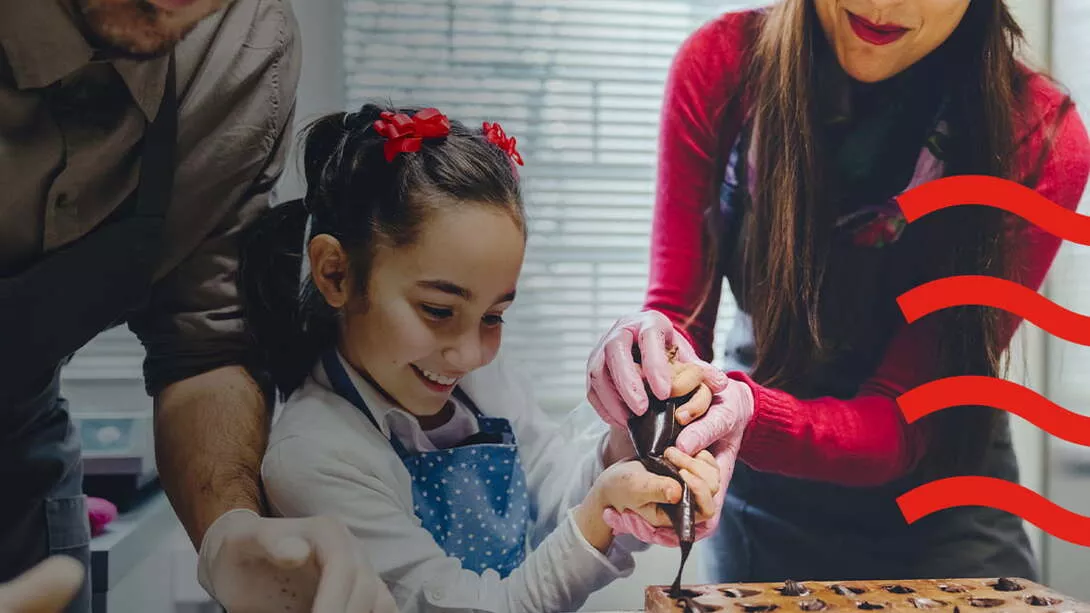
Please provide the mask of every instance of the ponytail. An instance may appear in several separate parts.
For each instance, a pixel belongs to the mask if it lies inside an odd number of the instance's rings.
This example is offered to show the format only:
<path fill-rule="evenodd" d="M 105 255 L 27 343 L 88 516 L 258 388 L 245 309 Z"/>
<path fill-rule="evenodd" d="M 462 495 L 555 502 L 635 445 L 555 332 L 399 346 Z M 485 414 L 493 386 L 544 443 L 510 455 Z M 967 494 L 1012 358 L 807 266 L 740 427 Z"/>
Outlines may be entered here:
<path fill-rule="evenodd" d="M 302 267 L 306 244 L 305 237 L 308 215 L 303 200 L 295 200 L 270 208 L 252 227 L 244 240 L 240 268 L 240 288 L 250 332 L 260 366 L 271 378 L 280 399 L 284 400 L 301 385 L 323 350 L 336 342 L 336 317 L 332 310 L 310 283 L 302 283 Z"/>

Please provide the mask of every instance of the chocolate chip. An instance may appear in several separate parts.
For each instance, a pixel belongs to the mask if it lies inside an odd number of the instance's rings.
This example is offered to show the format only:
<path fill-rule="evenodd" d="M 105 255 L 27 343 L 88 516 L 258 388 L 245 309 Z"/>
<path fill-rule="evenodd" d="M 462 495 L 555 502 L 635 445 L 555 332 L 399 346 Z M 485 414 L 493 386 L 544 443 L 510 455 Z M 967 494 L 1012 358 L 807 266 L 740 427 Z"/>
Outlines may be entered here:
<path fill-rule="evenodd" d="M 747 613 L 766 613 L 778 609 L 778 605 L 769 603 L 736 603 L 736 606 L 740 608 Z"/>
<path fill-rule="evenodd" d="M 925 609 L 940 608 L 946 605 L 948 603 L 927 598 L 921 597 L 919 598 L 908 598 L 909 602 L 918 609 Z"/>
<path fill-rule="evenodd" d="M 1024 586 L 1013 580 L 1005 577 L 997 579 L 997 582 L 991 585 L 995 590 L 1005 592 L 1010 592 L 1023 590 Z"/>
<path fill-rule="evenodd" d="M 875 610 L 884 609 L 885 605 L 878 603 L 874 603 L 867 601 L 862 601 L 857 604 L 858 608 L 862 610 Z"/>
<path fill-rule="evenodd" d="M 1061 603 L 1061 599 L 1037 595 L 1028 595 L 1023 599 L 1032 606 L 1050 606 Z"/>
<path fill-rule="evenodd" d="M 808 595 L 810 592 L 806 587 L 792 580 L 787 580 L 782 588 L 778 590 L 782 595 L 787 596 L 795 597 Z"/>
<path fill-rule="evenodd" d="M 693 598 L 698 597 L 704 594 L 704 592 L 690 589 L 686 588 L 682 588 L 676 592 L 671 590 L 670 596 L 676 599 L 685 598 Z"/>
<path fill-rule="evenodd" d="M 840 585 L 842 584 L 836 584 L 830 587 L 833 591 L 842 596 L 850 597 L 856 595 L 864 593 L 866 590 L 859 587 Z"/>
<path fill-rule="evenodd" d="M 721 593 L 730 598 L 748 598 L 760 594 L 760 590 L 732 588 L 720 589 Z"/>
<path fill-rule="evenodd" d="M 883 587 L 883 589 L 891 593 L 898 594 L 904 594 L 913 593 L 916 591 L 914 589 L 907 586 L 899 585 L 888 585 Z"/>
<path fill-rule="evenodd" d="M 938 587 L 941 591 L 949 593 L 964 593 L 970 591 L 966 587 L 954 584 L 940 584 Z"/>
<path fill-rule="evenodd" d="M 799 607 L 801 610 L 811 612 L 825 610 L 828 606 L 825 602 L 819 599 L 813 599 L 811 600 L 799 601 Z"/>
<path fill-rule="evenodd" d="M 1001 599 L 991 598 L 971 598 L 969 602 L 973 607 L 986 608 L 996 607 L 1002 605 L 1005 601 Z"/>

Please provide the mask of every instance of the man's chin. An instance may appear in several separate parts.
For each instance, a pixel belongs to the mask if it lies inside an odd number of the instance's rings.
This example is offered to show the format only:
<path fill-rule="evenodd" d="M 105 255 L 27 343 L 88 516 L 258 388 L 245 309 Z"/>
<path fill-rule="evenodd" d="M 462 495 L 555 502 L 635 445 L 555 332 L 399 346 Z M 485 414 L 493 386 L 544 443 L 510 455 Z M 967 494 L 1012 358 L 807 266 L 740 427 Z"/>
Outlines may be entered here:
<path fill-rule="evenodd" d="M 164 22 L 158 8 L 145 3 L 138 8 L 131 5 L 120 8 L 92 4 L 82 6 L 85 23 L 85 34 L 92 45 L 115 57 L 137 60 L 152 60 L 168 55 L 199 23 L 194 23 L 183 29 Z"/>

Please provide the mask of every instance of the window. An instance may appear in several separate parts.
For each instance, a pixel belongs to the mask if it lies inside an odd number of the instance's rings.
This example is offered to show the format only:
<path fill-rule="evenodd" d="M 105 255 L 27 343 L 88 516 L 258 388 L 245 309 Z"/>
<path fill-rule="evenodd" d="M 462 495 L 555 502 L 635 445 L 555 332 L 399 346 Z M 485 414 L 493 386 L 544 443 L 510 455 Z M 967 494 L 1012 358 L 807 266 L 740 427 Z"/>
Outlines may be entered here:
<path fill-rule="evenodd" d="M 1082 0 L 1056 0 L 1053 6 L 1052 37 L 1052 72 L 1072 96 L 1076 103 L 1076 109 L 1085 124 L 1090 124 L 1090 73 L 1085 69 L 1090 59 L 1090 46 L 1086 45 L 1085 35 L 1090 25 L 1090 4 Z M 1048 394 L 1050 399 L 1071 410 L 1090 415 L 1090 387 L 1087 383 L 1087 375 L 1090 371 L 1090 349 L 1055 337 L 1048 337 Z M 1090 314 L 1090 279 L 1086 272 L 1090 267 L 1090 247 L 1065 241 L 1049 276 L 1048 296 L 1057 304 L 1081 314 Z M 1086 191 L 1078 212 L 1090 215 L 1090 190 Z"/>
<path fill-rule="evenodd" d="M 758 4 L 744 1 L 682 0 L 346 0 L 345 7 L 344 54 L 345 88 L 349 109 L 375 99 L 401 105 L 432 105 L 472 126 L 486 120 L 500 122 L 508 134 L 516 137 L 527 166 L 521 167 L 531 232 L 517 303 L 510 311 L 503 345 L 530 371 L 543 404 L 560 409 L 569 408 L 585 396 L 585 362 L 594 344 L 619 316 L 640 309 L 646 289 L 650 223 L 654 196 L 659 111 L 667 70 L 681 42 L 704 22 L 720 13 Z M 730 325 L 734 302 L 725 297 L 719 320 L 720 329 Z"/>

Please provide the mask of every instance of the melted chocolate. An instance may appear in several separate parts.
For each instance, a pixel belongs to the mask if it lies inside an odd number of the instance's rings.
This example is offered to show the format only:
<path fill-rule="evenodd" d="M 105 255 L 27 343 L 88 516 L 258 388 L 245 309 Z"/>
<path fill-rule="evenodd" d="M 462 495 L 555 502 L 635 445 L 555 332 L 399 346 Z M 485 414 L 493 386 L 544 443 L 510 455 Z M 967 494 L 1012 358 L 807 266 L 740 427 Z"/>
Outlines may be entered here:
<path fill-rule="evenodd" d="M 968 592 L 968 588 L 959 585 L 953 584 L 940 584 L 938 587 L 941 591 L 949 593 L 963 593 Z"/>
<path fill-rule="evenodd" d="M 921 597 L 919 598 L 910 598 L 909 601 L 912 605 L 919 609 L 941 608 L 947 604 L 943 601 L 939 601 L 928 598 Z"/>
<path fill-rule="evenodd" d="M 833 591 L 842 596 L 851 597 L 860 594 L 865 593 L 865 589 L 857 587 L 847 586 L 839 584 L 836 584 L 830 587 Z"/>
<path fill-rule="evenodd" d="M 648 471 L 655 474 L 673 478 L 681 484 L 683 490 L 680 502 L 675 504 L 662 505 L 677 533 L 682 555 L 677 575 L 671 589 L 670 596 L 676 598 L 680 590 L 681 577 L 695 538 L 694 515 L 694 503 L 691 490 L 682 478 L 679 471 L 663 457 L 665 450 L 673 445 L 682 428 L 675 418 L 675 410 L 694 396 L 697 389 L 684 396 L 658 401 L 645 381 L 645 389 L 649 402 L 648 410 L 641 416 L 633 416 L 628 421 L 630 437 L 639 459 Z"/>
<path fill-rule="evenodd" d="M 809 590 L 804 586 L 792 580 L 787 580 L 782 588 L 778 590 L 784 596 L 796 597 L 809 595 Z"/>
<path fill-rule="evenodd" d="M 913 593 L 916 591 L 914 589 L 907 586 L 899 585 L 888 585 L 883 587 L 883 589 L 891 593 L 898 594 L 904 594 Z"/>
<path fill-rule="evenodd" d="M 819 599 L 813 599 L 811 600 L 799 601 L 799 607 L 801 610 L 811 612 L 825 610 L 828 606 L 825 602 Z"/>
<path fill-rule="evenodd" d="M 1034 595 L 1029 595 L 1024 598 L 1025 601 L 1032 606 L 1050 606 L 1061 603 L 1061 599 L 1054 598 L 1046 596 Z"/>
<path fill-rule="evenodd" d="M 981 598 L 971 598 L 969 602 L 973 607 L 984 608 L 990 608 L 1002 605 L 1005 601 L 1001 599 L 991 598 Z"/>
<path fill-rule="evenodd" d="M 678 604 L 684 613 L 709 613 L 722 610 L 718 605 L 707 604 L 698 602 L 689 597 L 685 597 L 678 599 Z"/>
<path fill-rule="evenodd" d="M 875 603 L 867 601 L 862 601 L 857 604 L 857 608 L 864 610 L 875 610 L 884 609 L 885 605 L 879 603 Z"/>
<path fill-rule="evenodd" d="M 999 578 L 996 583 L 992 584 L 992 586 L 996 591 L 1007 592 L 1019 591 L 1024 589 L 1024 586 L 1013 580 L 1005 577 L 1003 578 Z"/>

